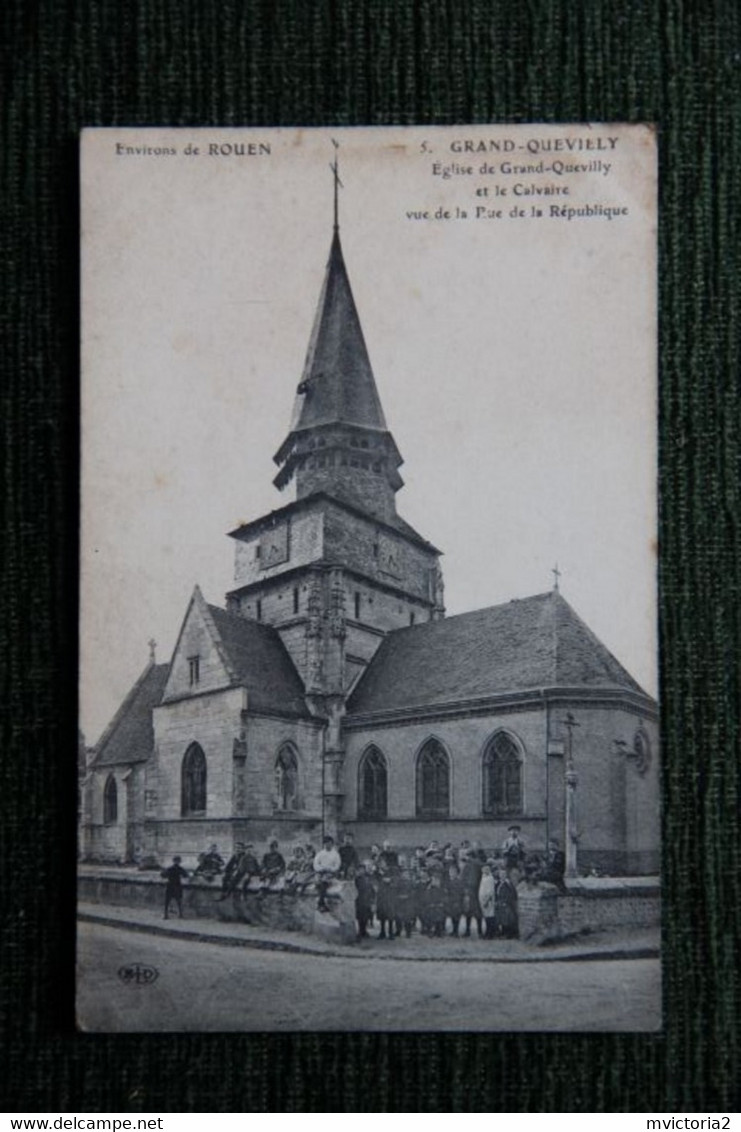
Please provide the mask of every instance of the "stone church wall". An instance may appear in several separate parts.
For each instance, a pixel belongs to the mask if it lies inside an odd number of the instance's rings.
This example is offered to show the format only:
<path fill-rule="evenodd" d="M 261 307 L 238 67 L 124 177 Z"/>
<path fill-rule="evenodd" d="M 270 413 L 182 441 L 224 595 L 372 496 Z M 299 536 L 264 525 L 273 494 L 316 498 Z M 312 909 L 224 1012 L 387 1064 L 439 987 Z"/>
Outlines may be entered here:
<path fill-rule="evenodd" d="M 297 477 L 297 498 L 304 498 L 314 493 L 323 492 L 332 495 L 339 491 L 342 495 L 351 498 L 357 506 L 385 520 L 392 519 L 395 510 L 394 493 L 378 461 L 378 453 L 359 452 L 355 455 L 335 454 L 310 456 L 302 466 Z"/>
<path fill-rule="evenodd" d="M 355 629 L 353 636 L 353 646 L 347 650 L 371 658 L 382 639 L 377 635 L 369 640 L 363 630 L 366 624 L 385 633 L 408 627 L 410 623 L 410 614 L 414 615 L 415 623 L 420 624 L 430 620 L 430 610 L 428 605 L 417 599 L 379 589 L 373 585 L 351 575 L 344 575 L 345 595 L 348 630 Z M 358 595 L 358 618 L 355 617 L 356 595 Z"/>
<path fill-rule="evenodd" d="M 206 804 L 206 817 L 210 819 L 224 819 L 232 816 L 233 742 L 241 736 L 243 695 L 240 688 L 230 688 L 218 692 L 196 695 L 155 708 L 153 712 L 156 754 L 156 816 L 161 821 L 181 820 L 181 776 L 183 759 L 188 748 L 194 742 L 199 744 L 204 753 L 207 765 Z"/>
<path fill-rule="evenodd" d="M 281 719 L 265 716 L 249 716 L 246 730 L 247 754 L 245 769 L 246 816 L 249 822 L 260 819 L 276 829 L 275 835 L 281 841 L 281 829 L 284 836 L 291 836 L 291 825 L 306 819 L 322 818 L 322 782 L 323 728 L 310 721 Z M 276 761 L 282 747 L 287 744 L 295 752 L 298 766 L 298 790 L 295 810 L 281 811 L 276 785 Z"/>
<path fill-rule="evenodd" d="M 479 840 L 487 849 L 501 843 L 512 820 L 521 824 L 523 837 L 529 848 L 542 849 L 549 834 L 564 843 L 564 756 L 546 756 L 548 738 L 545 709 L 476 716 L 463 716 L 426 723 L 398 721 L 395 725 L 347 727 L 347 751 L 343 773 L 345 825 L 354 830 L 358 845 L 364 849 L 388 836 L 404 850 L 435 838 L 440 841 Z M 659 866 L 659 824 L 658 739 L 655 721 L 642 718 L 633 710 L 575 702 L 551 705 L 550 737 L 563 740 L 562 720 L 570 709 L 580 726 L 574 730 L 574 759 L 578 777 L 577 796 L 578 865 L 580 872 L 596 871 L 613 875 L 657 873 Z M 482 759 L 487 742 L 499 728 L 511 735 L 523 751 L 523 809 L 521 814 L 495 819 L 483 815 Z M 451 759 L 450 816 L 446 819 L 420 819 L 416 817 L 416 757 L 424 742 L 433 736 L 443 743 Z M 388 767 L 388 818 L 384 821 L 358 820 L 358 769 L 363 752 L 372 742 L 385 754 Z M 623 739 L 630 748 L 639 724 L 648 736 L 652 751 L 650 767 L 641 776 L 632 762 L 616 752 L 614 740 Z"/>
<path fill-rule="evenodd" d="M 344 769 L 345 811 L 348 820 L 357 821 L 358 793 L 358 769 L 363 753 L 372 742 L 386 757 L 388 769 L 388 823 L 360 823 L 357 836 L 362 843 L 385 836 L 383 829 L 401 845 L 403 839 L 413 845 L 434 837 L 442 840 L 470 838 L 493 844 L 504 839 L 508 824 L 515 819 L 523 824 L 526 818 L 540 826 L 544 825 L 546 806 L 546 739 L 543 713 L 535 710 L 496 715 L 467 716 L 373 728 L 347 729 L 347 752 Z M 500 729 L 512 736 L 523 755 L 523 808 L 522 813 L 494 820 L 483 815 L 483 754 L 488 741 Z M 450 819 L 416 819 L 416 769 L 418 752 L 429 738 L 435 738 L 443 744 L 450 758 Z"/>
<path fill-rule="evenodd" d="M 279 579 L 274 580 L 266 579 L 264 587 L 241 595 L 235 599 L 230 599 L 230 611 L 234 611 L 252 620 L 258 620 L 270 625 L 281 626 L 300 621 L 302 625 L 306 619 L 309 585 L 303 576 L 300 580 L 295 577 L 287 580 Z M 294 590 L 298 590 L 298 613 L 294 613 Z M 258 616 L 258 600 L 260 604 Z"/>
<path fill-rule="evenodd" d="M 283 521 L 289 523 L 288 538 L 289 557 L 286 561 L 264 569 L 257 553 L 264 532 L 271 528 L 267 523 L 245 539 L 237 539 L 235 543 L 235 586 L 238 587 L 272 579 L 299 565 L 305 565 L 319 560 L 324 556 L 323 515 L 317 505 L 316 509 L 289 516 Z"/>
<path fill-rule="evenodd" d="M 322 727 L 308 720 L 286 720 L 242 711 L 242 689 L 229 689 L 219 694 L 193 697 L 155 709 L 156 771 L 148 778 L 148 789 L 156 792 L 157 799 L 148 841 L 160 862 L 177 853 L 189 859 L 215 841 L 223 855 L 231 853 L 236 840 L 248 838 L 261 843 L 276 837 L 284 847 L 295 840 L 306 841 L 321 824 Z M 200 744 L 207 761 L 207 806 L 204 816 L 181 816 L 181 775 L 183 758 L 192 741 Z M 295 751 L 299 767 L 297 806 L 289 811 L 280 811 L 277 795 L 275 765 L 279 751 L 286 742 Z M 239 758 L 244 751 L 243 772 L 235 758 L 235 739 Z M 237 790 L 237 774 L 243 774 L 243 789 Z"/>
<path fill-rule="evenodd" d="M 379 581 L 404 591 L 426 602 L 430 596 L 430 571 L 438 561 L 434 554 L 385 528 L 380 533 L 377 524 L 332 505 L 328 505 L 325 520 L 325 560 L 341 562 L 344 567 L 375 578 Z M 397 559 L 392 573 L 383 567 L 388 565 L 388 554 L 384 557 L 383 549 L 392 550 Z M 392 627 L 399 628 L 398 622 Z"/>
<path fill-rule="evenodd" d="M 141 843 L 141 831 L 144 819 L 144 764 L 136 764 L 130 767 L 123 765 L 92 770 L 88 781 L 86 806 L 87 820 L 84 828 L 82 849 L 84 860 L 124 863 L 135 859 Z M 117 814 L 115 822 L 105 823 L 104 818 L 104 790 L 110 774 L 115 778 L 117 790 Z"/>
<path fill-rule="evenodd" d="M 574 733 L 574 761 L 578 777 L 577 796 L 578 857 L 580 868 L 618 875 L 625 873 L 657 873 L 659 868 L 660 819 L 659 814 L 658 733 L 655 721 L 642 718 L 636 711 L 609 707 L 589 707 L 575 703 L 571 709 L 580 726 Z M 624 740 L 628 748 L 632 748 L 635 735 L 640 726 L 647 735 L 651 749 L 650 765 L 644 774 L 639 774 L 634 762 L 617 752 L 615 740 Z M 562 717 L 562 712 L 553 712 L 556 718 Z"/>

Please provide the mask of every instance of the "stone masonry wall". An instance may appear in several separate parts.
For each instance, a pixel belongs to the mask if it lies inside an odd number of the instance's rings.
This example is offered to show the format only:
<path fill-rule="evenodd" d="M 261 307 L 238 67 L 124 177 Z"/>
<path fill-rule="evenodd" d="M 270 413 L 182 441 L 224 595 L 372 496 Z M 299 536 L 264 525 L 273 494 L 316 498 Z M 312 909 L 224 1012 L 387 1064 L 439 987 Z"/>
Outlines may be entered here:
<path fill-rule="evenodd" d="M 277 520 L 288 524 L 288 561 L 264 569 L 257 552 L 263 533 L 262 527 L 247 538 L 235 540 L 235 563 L 234 580 L 237 587 L 273 579 L 299 565 L 311 564 L 324 556 L 323 513 L 318 504 L 315 508 Z"/>
<path fill-rule="evenodd" d="M 578 702 L 550 706 L 550 725 L 542 708 L 443 719 L 346 728 L 347 750 L 343 771 L 344 820 L 355 825 L 359 843 L 369 844 L 389 836 L 400 845 L 415 845 L 434 837 L 442 841 L 469 838 L 496 845 L 499 834 L 514 819 L 523 825 L 523 836 L 533 849 L 542 847 L 548 835 L 565 843 L 563 800 L 564 756 L 546 756 L 549 740 L 563 738 L 561 722 L 570 709 L 580 723 L 574 738 L 574 759 L 578 777 L 577 798 L 578 866 L 581 871 L 595 869 L 613 874 L 658 872 L 660 835 L 658 773 L 656 757 L 644 775 L 615 750 L 615 738 L 631 742 L 639 725 L 649 734 L 654 752 L 657 746 L 656 725 L 626 708 L 593 706 Z M 523 754 L 523 813 L 494 821 L 483 814 L 482 759 L 487 742 L 499 728 L 512 735 Z M 423 743 L 433 735 L 446 747 L 451 763 L 450 819 L 430 821 L 416 819 L 416 757 Z M 358 823 L 358 768 L 364 751 L 374 743 L 386 757 L 388 769 L 388 820 Z M 625 818 L 627 806 L 639 817 Z"/>
<path fill-rule="evenodd" d="M 170 821 L 181 818 L 181 776 L 183 759 L 190 744 L 197 742 L 204 752 L 207 766 L 207 798 L 204 819 L 230 818 L 233 813 L 233 752 L 235 739 L 240 740 L 242 729 L 243 691 L 239 688 L 229 688 L 222 691 L 191 697 L 156 707 L 153 712 L 156 751 L 155 772 L 147 786 L 156 794 L 156 805 L 151 806 L 159 820 Z"/>
<path fill-rule="evenodd" d="M 144 781 L 145 773 L 143 764 L 136 764 L 130 768 L 124 765 L 92 769 L 86 788 L 88 797 L 86 803 L 87 820 L 82 836 L 84 858 L 88 860 L 122 862 L 134 859 L 140 839 L 138 833 L 144 818 Z M 116 822 L 104 823 L 104 792 L 106 783 L 111 775 L 116 779 L 117 791 L 117 813 Z"/>
<path fill-rule="evenodd" d="M 327 504 L 325 523 L 325 538 L 324 555 L 325 559 L 361 573 L 425 602 L 430 601 L 430 570 L 435 567 L 438 558 L 435 554 L 385 527 L 381 529 L 373 521 L 351 513 L 333 504 Z M 389 570 L 389 553 L 395 556 L 395 565 Z"/>
<path fill-rule="evenodd" d="M 346 731 L 347 750 L 343 772 L 346 819 L 357 820 L 358 788 L 358 768 L 364 751 L 374 743 L 386 757 L 388 769 L 388 816 L 391 821 L 416 819 L 416 769 L 418 752 L 429 738 L 437 738 L 447 750 L 450 760 L 450 818 L 482 820 L 483 796 L 482 759 L 487 743 L 498 730 L 504 730 L 512 737 L 523 756 L 523 814 L 544 821 L 546 808 L 546 739 L 544 713 L 535 709 L 525 711 L 404 723 L 374 728 L 370 726 Z"/>

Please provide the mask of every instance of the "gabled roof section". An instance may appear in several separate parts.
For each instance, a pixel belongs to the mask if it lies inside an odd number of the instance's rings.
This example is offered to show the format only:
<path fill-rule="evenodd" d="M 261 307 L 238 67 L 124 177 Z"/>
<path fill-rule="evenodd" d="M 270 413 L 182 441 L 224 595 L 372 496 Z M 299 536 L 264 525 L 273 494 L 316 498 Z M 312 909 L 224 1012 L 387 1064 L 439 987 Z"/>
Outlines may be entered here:
<path fill-rule="evenodd" d="M 248 693 L 248 710 L 304 717 L 310 716 L 304 697 L 303 684 L 278 633 L 274 628 L 225 611 L 209 604 L 208 609 L 228 662 L 232 684 L 246 688 Z"/>
<path fill-rule="evenodd" d="M 642 689 L 582 621 L 559 593 L 555 591 L 393 632 L 386 636 L 348 702 L 348 715 L 421 708 L 515 692 L 557 687 L 622 690 L 646 696 Z"/>
<path fill-rule="evenodd" d="M 248 693 L 248 710 L 292 716 L 311 717 L 303 696 L 303 684 L 277 631 L 271 627 L 228 612 L 205 601 L 200 588 L 196 585 L 188 606 L 169 668 L 162 703 L 174 702 L 187 697 L 221 691 L 234 687 L 244 687 Z M 189 677 L 188 655 L 191 651 L 200 657 L 200 676 L 197 684 L 191 684 Z"/>
<path fill-rule="evenodd" d="M 294 432 L 339 422 L 386 432 L 387 427 L 371 366 L 343 257 L 339 234 L 335 228 L 318 306 L 309 343 L 299 392 L 296 397 L 290 431 Z"/>
<path fill-rule="evenodd" d="M 118 711 L 96 746 L 91 763 L 91 768 L 146 762 L 153 752 L 154 739 L 152 711 L 161 701 L 168 675 L 169 664 L 149 664 L 126 697 Z"/>

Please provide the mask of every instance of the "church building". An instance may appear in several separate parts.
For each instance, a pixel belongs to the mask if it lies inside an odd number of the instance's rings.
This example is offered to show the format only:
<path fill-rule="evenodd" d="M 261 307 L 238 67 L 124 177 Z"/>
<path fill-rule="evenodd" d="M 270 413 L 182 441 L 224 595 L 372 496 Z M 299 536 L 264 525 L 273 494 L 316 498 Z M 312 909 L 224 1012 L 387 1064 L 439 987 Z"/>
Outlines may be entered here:
<path fill-rule="evenodd" d="M 581 871 L 593 869 L 614 874 L 655 873 L 659 854 L 657 705 L 583 623 L 558 590 L 446 618 L 439 550 L 409 525 L 396 511 L 402 458 L 384 415 L 345 264 L 336 221 L 326 271 L 288 433 L 275 455 L 277 489 L 295 488 L 295 500 L 230 532 L 235 552 L 234 585 L 222 606 L 210 605 L 195 586 L 169 664 L 149 663 L 102 736 L 89 763 L 83 802 L 81 853 L 86 860 L 125 863 L 180 854 L 188 865 L 212 842 L 227 856 L 237 841 L 319 844 L 322 833 L 352 831 L 361 850 L 388 838 L 398 849 L 468 839 L 488 848 L 501 845 L 511 824 L 519 825 L 527 848 L 541 849 L 556 837 Z"/>

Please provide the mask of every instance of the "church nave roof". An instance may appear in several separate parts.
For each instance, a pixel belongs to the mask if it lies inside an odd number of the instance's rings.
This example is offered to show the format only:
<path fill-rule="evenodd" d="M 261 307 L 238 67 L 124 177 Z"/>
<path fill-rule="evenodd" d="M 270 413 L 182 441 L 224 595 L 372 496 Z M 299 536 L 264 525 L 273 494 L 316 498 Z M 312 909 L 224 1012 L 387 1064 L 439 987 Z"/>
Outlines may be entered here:
<path fill-rule="evenodd" d="M 645 696 L 644 691 L 578 616 L 560 594 L 555 591 L 391 632 L 383 641 L 348 703 L 348 716 L 440 705 L 501 694 L 556 687 L 623 690 Z"/>

